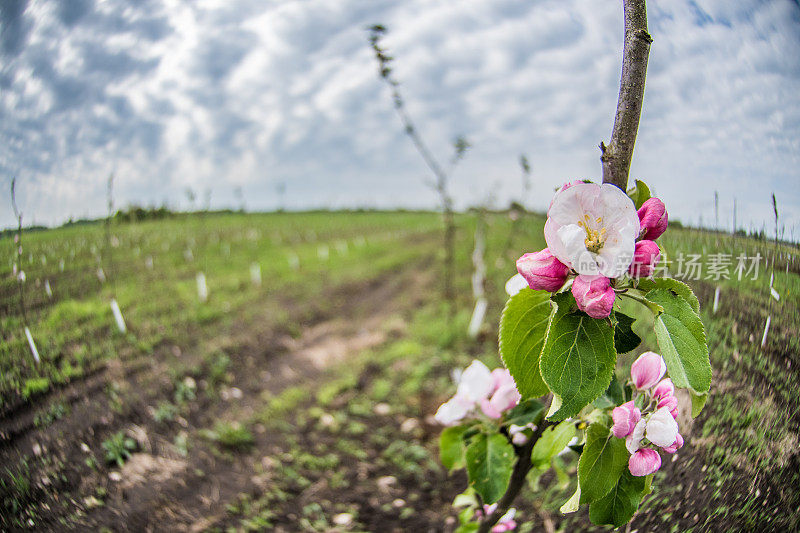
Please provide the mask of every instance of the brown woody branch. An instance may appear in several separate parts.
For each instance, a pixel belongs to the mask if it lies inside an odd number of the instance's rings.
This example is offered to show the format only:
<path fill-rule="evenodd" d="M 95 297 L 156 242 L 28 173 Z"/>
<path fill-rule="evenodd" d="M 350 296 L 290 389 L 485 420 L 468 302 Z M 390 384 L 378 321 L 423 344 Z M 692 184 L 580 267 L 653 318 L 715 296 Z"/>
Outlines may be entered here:
<path fill-rule="evenodd" d="M 646 0 L 623 0 L 625 33 L 621 81 L 615 119 L 611 139 L 608 145 L 600 143 L 603 174 L 603 183 L 611 183 L 624 190 L 627 186 L 629 171 L 640 119 L 644 91 L 649 50 L 652 39 L 647 30 Z"/>

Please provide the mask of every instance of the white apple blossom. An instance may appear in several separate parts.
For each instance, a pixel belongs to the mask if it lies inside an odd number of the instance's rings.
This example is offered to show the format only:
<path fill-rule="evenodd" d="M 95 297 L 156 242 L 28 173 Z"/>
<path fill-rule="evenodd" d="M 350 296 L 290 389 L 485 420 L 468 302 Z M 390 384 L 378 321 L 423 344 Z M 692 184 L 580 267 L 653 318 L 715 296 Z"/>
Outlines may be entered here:
<path fill-rule="evenodd" d="M 640 231 L 640 222 L 634 203 L 622 190 L 611 184 L 578 183 L 563 190 L 556 195 L 550 208 L 544 230 L 545 238 L 549 249 L 558 260 L 582 275 L 600 275 L 610 278 L 619 277 L 627 271 L 633 258 L 635 243 Z"/>
<path fill-rule="evenodd" d="M 479 361 L 475 360 L 464 371 L 461 376 L 457 389 L 456 396 L 466 398 L 475 403 L 488 396 L 492 393 L 494 385 L 494 380 L 490 371 L 486 365 Z"/>
<path fill-rule="evenodd" d="M 672 415 L 668 406 L 665 406 L 658 409 L 651 415 L 647 423 L 646 434 L 646 438 L 656 445 L 662 447 L 668 447 L 674 443 L 679 431 L 678 424 Z"/>

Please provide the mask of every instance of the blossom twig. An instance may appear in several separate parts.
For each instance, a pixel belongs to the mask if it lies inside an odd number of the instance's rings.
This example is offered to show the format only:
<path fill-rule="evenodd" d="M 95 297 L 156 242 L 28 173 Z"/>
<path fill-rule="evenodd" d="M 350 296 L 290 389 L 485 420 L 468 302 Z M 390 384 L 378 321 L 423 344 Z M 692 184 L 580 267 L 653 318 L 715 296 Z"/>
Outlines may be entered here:
<path fill-rule="evenodd" d="M 608 145 L 600 143 L 603 172 L 603 182 L 613 184 L 624 190 L 627 186 L 629 171 L 639 123 L 643 98 L 649 50 L 652 39 L 647 30 L 646 0 L 623 0 L 624 11 L 625 36 L 620 89 L 612 134 Z"/>

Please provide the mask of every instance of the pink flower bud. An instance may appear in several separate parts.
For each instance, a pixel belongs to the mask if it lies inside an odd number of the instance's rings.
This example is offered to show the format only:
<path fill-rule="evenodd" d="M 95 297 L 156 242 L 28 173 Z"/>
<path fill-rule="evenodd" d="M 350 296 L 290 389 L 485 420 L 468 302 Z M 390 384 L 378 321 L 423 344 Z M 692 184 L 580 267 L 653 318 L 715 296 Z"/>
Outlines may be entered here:
<path fill-rule="evenodd" d="M 525 254 L 517 260 L 516 264 L 518 272 L 524 277 L 531 289 L 536 290 L 544 290 L 550 292 L 557 291 L 565 283 L 569 273 L 569 268 L 558 260 L 547 248 L 537 252 Z"/>
<path fill-rule="evenodd" d="M 672 395 L 663 397 L 659 400 L 657 407 L 659 409 L 666 406 L 671 411 L 678 408 L 678 401 L 676 397 Z"/>
<path fill-rule="evenodd" d="M 674 385 L 670 378 L 665 378 L 658 383 L 653 390 L 653 397 L 660 399 L 666 396 L 670 396 L 674 394 Z"/>
<path fill-rule="evenodd" d="M 517 446 L 522 446 L 528 442 L 528 437 L 525 433 L 521 432 L 519 432 L 512 435 L 512 443 Z"/>
<path fill-rule="evenodd" d="M 613 421 L 612 432 L 617 438 L 624 438 L 631 435 L 634 429 L 641 418 L 641 410 L 635 406 L 632 400 L 613 409 L 612 414 Z"/>
<path fill-rule="evenodd" d="M 603 276 L 586 276 L 580 275 L 574 281 L 572 287 L 572 293 L 575 298 L 578 308 L 586 313 L 591 317 L 600 319 L 608 317 L 611 311 L 615 298 L 614 290 L 611 288 L 609 279 Z"/>
<path fill-rule="evenodd" d="M 650 388 L 657 384 L 661 379 L 666 371 L 666 366 L 662 357 L 654 352 L 645 352 L 636 359 L 631 367 L 631 376 L 636 388 L 641 390 Z"/>
<path fill-rule="evenodd" d="M 629 467 L 630 473 L 634 476 L 646 476 L 655 472 L 661 467 L 661 458 L 657 451 L 649 448 L 641 448 L 632 455 L 629 460 Z"/>
<path fill-rule="evenodd" d="M 664 205 L 659 199 L 653 197 L 644 202 L 638 212 L 641 230 L 640 237 L 645 238 L 650 240 L 654 240 L 664 233 L 668 225 L 668 215 Z"/>
<path fill-rule="evenodd" d="M 658 245 L 653 240 L 642 240 L 635 243 L 635 247 L 633 259 L 628 271 L 631 276 L 636 278 L 649 277 L 653 274 L 655 267 L 659 262 L 661 257 Z"/>
<path fill-rule="evenodd" d="M 675 442 L 671 445 L 667 447 L 662 448 L 663 451 L 667 453 L 674 453 L 684 445 L 684 441 L 683 437 L 677 433 Z"/>
<path fill-rule="evenodd" d="M 675 420 L 677 421 L 678 416 L 679 412 L 677 407 L 671 409 L 670 413 Z"/>

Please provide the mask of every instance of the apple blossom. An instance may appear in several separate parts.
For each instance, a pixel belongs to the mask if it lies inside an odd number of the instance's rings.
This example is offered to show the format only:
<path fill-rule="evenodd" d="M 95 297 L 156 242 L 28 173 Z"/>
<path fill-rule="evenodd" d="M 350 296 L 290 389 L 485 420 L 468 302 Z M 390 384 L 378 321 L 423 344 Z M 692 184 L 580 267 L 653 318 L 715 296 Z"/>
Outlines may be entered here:
<path fill-rule="evenodd" d="M 632 400 L 613 409 L 612 414 L 613 421 L 612 432 L 617 438 L 624 438 L 631 434 L 641 418 L 641 410 L 635 406 Z"/>
<path fill-rule="evenodd" d="M 583 275 L 601 275 L 611 278 L 619 277 L 627 271 L 633 257 L 635 241 L 640 231 L 640 223 L 632 200 L 616 186 L 609 184 L 577 183 L 556 194 L 549 210 L 544 232 L 548 248 L 561 262 Z"/>
<path fill-rule="evenodd" d="M 458 386 L 456 394 L 449 400 L 440 406 L 433 418 L 442 425 L 451 425 L 466 417 L 477 405 L 488 418 L 499 419 L 503 413 L 517 404 L 521 398 L 514 381 L 507 369 L 496 369 L 492 372 L 482 363 L 476 360 L 462 372 L 457 375 Z"/>
<path fill-rule="evenodd" d="M 491 533 L 503 533 L 514 530 L 517 525 L 514 519 L 516 512 L 516 508 L 510 508 L 498 521 L 491 529 Z M 483 506 L 483 515 L 488 516 L 492 514 L 497 507 L 496 503 Z"/>
<path fill-rule="evenodd" d="M 637 278 L 652 276 L 656 265 L 658 264 L 661 258 L 660 250 L 657 244 L 651 240 L 642 240 L 637 242 L 636 241 L 633 259 L 628 271 L 631 276 Z"/>
<path fill-rule="evenodd" d="M 645 352 L 638 357 L 631 366 L 631 376 L 636 388 L 640 390 L 651 388 L 659 382 L 666 371 L 666 364 L 661 356 L 653 352 Z"/>
<path fill-rule="evenodd" d="M 519 274 L 523 276 L 527 282 L 529 287 L 534 290 L 544 290 L 550 292 L 555 292 L 565 283 L 569 274 L 569 268 L 558 260 L 550 251 L 547 247 L 539 252 L 529 253 L 525 254 L 517 260 L 516 264 Z"/>
<path fill-rule="evenodd" d="M 665 378 L 658 383 L 653 389 L 652 393 L 654 397 L 660 399 L 666 396 L 674 395 L 674 384 L 670 378 Z"/>
<path fill-rule="evenodd" d="M 461 375 L 458 386 L 456 396 L 465 397 L 474 403 L 488 396 L 492 393 L 495 387 L 494 379 L 489 369 L 482 362 L 475 360 L 465 369 Z"/>
<path fill-rule="evenodd" d="M 645 239 L 654 240 L 664 233 L 668 225 L 668 215 L 665 206 L 662 201 L 657 198 L 653 197 L 644 202 L 637 213 L 640 223 L 641 230 L 640 237 Z"/>
<path fill-rule="evenodd" d="M 678 407 L 678 401 L 676 397 L 672 395 L 668 395 L 660 399 L 657 405 L 658 408 L 667 407 L 671 411 Z"/>
<path fill-rule="evenodd" d="M 525 288 L 529 287 L 528 283 L 523 276 L 519 274 L 515 274 L 506 282 L 505 286 L 505 290 L 509 297 L 514 296 L 521 290 Z"/>
<path fill-rule="evenodd" d="M 521 396 L 511 375 L 507 369 L 494 369 L 491 374 L 494 380 L 493 387 L 494 391 L 489 401 L 490 406 L 496 411 L 503 412 L 515 406 L 519 403 Z"/>
<path fill-rule="evenodd" d="M 632 432 L 626 437 L 626 447 L 631 454 L 635 453 L 641 446 L 641 441 L 643 438 L 646 430 L 647 420 L 642 417 L 637 423 Z"/>
<path fill-rule="evenodd" d="M 650 416 L 647 423 L 645 437 L 654 444 L 660 447 L 668 447 L 674 443 L 678 434 L 678 426 L 668 407 L 661 407 Z"/>
<path fill-rule="evenodd" d="M 467 399 L 462 397 L 455 396 L 440 406 L 433 418 L 440 424 L 447 426 L 451 425 L 465 417 L 472 408 L 474 404 Z"/>
<path fill-rule="evenodd" d="M 615 298 L 615 293 L 611 286 L 608 278 L 601 276 L 594 277 L 581 275 L 574 280 L 571 290 L 579 309 L 585 312 L 590 316 L 597 319 L 608 317 L 611 311 Z"/>
<path fill-rule="evenodd" d="M 674 453 L 683 446 L 684 440 L 682 436 L 678 432 L 675 442 L 671 445 L 667 447 L 662 448 L 663 451 L 667 453 Z"/>
<path fill-rule="evenodd" d="M 661 458 L 657 451 L 649 448 L 643 448 L 636 451 L 630 458 L 628 464 L 630 473 L 634 476 L 646 476 L 655 472 L 661 467 Z"/>

